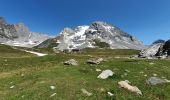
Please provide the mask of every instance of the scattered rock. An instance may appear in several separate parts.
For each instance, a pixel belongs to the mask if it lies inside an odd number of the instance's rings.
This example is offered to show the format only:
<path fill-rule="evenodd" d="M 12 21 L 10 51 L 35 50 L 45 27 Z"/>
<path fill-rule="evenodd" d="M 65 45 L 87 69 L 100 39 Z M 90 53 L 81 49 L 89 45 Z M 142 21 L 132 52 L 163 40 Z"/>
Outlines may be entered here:
<path fill-rule="evenodd" d="M 148 64 L 153 65 L 156 64 L 152 62 Z"/>
<path fill-rule="evenodd" d="M 159 77 L 150 77 L 147 81 L 146 79 L 146 83 L 151 85 L 155 85 L 159 84 L 168 83 L 170 82 L 170 80 L 158 78 Z"/>
<path fill-rule="evenodd" d="M 107 92 L 108 96 L 110 97 L 114 96 L 114 94 L 110 92 Z"/>
<path fill-rule="evenodd" d="M 145 72 L 142 71 L 138 73 L 142 74 Z"/>
<path fill-rule="evenodd" d="M 11 86 L 10 89 L 12 89 L 16 86 Z"/>
<path fill-rule="evenodd" d="M 103 58 L 93 58 L 91 59 L 90 59 L 86 62 L 89 64 L 100 64 L 103 60 Z"/>
<path fill-rule="evenodd" d="M 147 77 L 146 73 L 144 76 Z"/>
<path fill-rule="evenodd" d="M 70 65 L 77 66 L 78 64 L 76 60 L 72 59 L 69 60 L 64 62 L 65 65 Z"/>
<path fill-rule="evenodd" d="M 129 73 L 130 71 L 126 69 L 126 70 L 124 71 Z"/>
<path fill-rule="evenodd" d="M 21 74 L 21 77 L 24 77 L 24 74 Z"/>
<path fill-rule="evenodd" d="M 124 76 L 127 76 L 129 74 L 125 73 L 124 72 Z"/>
<path fill-rule="evenodd" d="M 50 86 L 50 89 L 54 90 L 56 87 L 54 86 Z"/>
<path fill-rule="evenodd" d="M 101 69 L 96 69 L 97 72 L 101 72 Z"/>
<path fill-rule="evenodd" d="M 153 74 L 154 77 L 158 76 L 156 75 L 158 74 Z"/>
<path fill-rule="evenodd" d="M 106 79 L 110 76 L 114 76 L 112 75 L 115 73 L 110 70 L 106 70 L 102 71 L 102 73 L 96 78 Z"/>
<path fill-rule="evenodd" d="M 53 94 L 49 96 L 52 97 L 56 95 L 56 93 L 53 93 Z"/>
<path fill-rule="evenodd" d="M 132 92 L 136 93 L 140 95 L 142 95 L 141 89 L 140 91 L 136 86 L 132 86 L 128 84 L 129 83 L 125 81 L 121 81 L 117 83 L 119 84 L 119 86 L 128 90 Z"/>
<path fill-rule="evenodd" d="M 81 89 L 82 93 L 86 95 L 87 96 L 91 96 L 93 94 L 89 92 L 85 89 Z"/>

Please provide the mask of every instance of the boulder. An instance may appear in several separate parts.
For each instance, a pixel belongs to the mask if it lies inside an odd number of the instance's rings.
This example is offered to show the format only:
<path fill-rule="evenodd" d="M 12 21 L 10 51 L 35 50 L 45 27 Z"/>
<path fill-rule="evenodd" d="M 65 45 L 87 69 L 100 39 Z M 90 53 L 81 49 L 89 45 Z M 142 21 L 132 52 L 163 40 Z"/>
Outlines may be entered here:
<path fill-rule="evenodd" d="M 121 87 L 126 89 L 139 95 L 143 95 L 142 94 L 141 90 L 138 89 L 138 87 L 129 85 L 130 84 L 126 81 L 122 81 L 118 82 L 118 85 Z"/>
<path fill-rule="evenodd" d="M 97 78 L 103 79 L 107 79 L 109 76 L 113 76 L 113 74 L 115 73 L 110 70 L 106 70 L 102 71 L 102 72 Z"/>
<path fill-rule="evenodd" d="M 158 78 L 159 77 L 150 77 L 147 81 L 146 79 L 146 83 L 151 85 L 155 85 L 159 84 L 168 83 L 170 82 L 170 80 Z"/>
<path fill-rule="evenodd" d="M 88 60 L 87 63 L 90 64 L 100 64 L 103 60 L 103 58 L 92 58 Z"/>
<path fill-rule="evenodd" d="M 78 64 L 78 62 L 76 60 L 72 59 L 69 60 L 64 62 L 65 65 L 70 65 L 77 66 Z"/>

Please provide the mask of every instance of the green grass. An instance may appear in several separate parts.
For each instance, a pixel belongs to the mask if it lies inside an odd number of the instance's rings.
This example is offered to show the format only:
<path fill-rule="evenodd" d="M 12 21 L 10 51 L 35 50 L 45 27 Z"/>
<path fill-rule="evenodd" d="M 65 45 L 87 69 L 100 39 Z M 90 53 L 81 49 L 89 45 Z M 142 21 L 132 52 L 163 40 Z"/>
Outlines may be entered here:
<path fill-rule="evenodd" d="M 26 57 L 35 56 L 29 53 L 26 53 L 26 52 L 15 49 L 13 47 L 5 45 L 0 44 L 0 57 L 5 57 L 3 58 L 8 57 L 15 57 L 13 58 L 20 57 Z"/>
<path fill-rule="evenodd" d="M 146 84 L 145 80 L 154 74 L 154 73 L 158 75 L 158 77 L 165 77 L 170 80 L 170 60 L 151 60 L 129 59 L 122 58 L 118 59 L 114 58 L 116 56 L 126 56 L 138 53 L 138 51 L 132 50 L 119 50 L 89 49 L 85 49 L 79 54 L 61 54 L 51 55 L 43 57 L 36 57 L 14 58 L 0 58 L 0 100 L 170 100 L 170 84 L 167 84 L 152 86 Z M 119 87 L 117 83 L 123 80 L 129 80 L 132 84 L 136 86 L 142 91 L 143 95 L 139 96 L 135 94 L 123 89 Z M 97 79 L 97 77 L 101 72 L 95 72 L 96 68 L 99 68 L 103 70 L 109 69 L 115 72 L 115 75 L 105 80 Z M 106 61 L 98 65 L 89 65 L 85 63 L 90 56 L 99 57 L 103 57 Z M 71 58 L 75 58 L 79 63 L 79 66 L 64 66 L 63 62 Z M 82 87 L 83 88 L 90 92 L 94 94 L 87 98 L 81 91 Z M 112 97 L 108 97 L 107 94 L 108 91 L 112 91 L 115 95 Z M 54 86 L 57 88 L 51 91 L 50 86 Z M 53 97 L 49 96 L 54 93 L 57 94 Z M 149 62 L 154 62 L 154 65 L 150 65 Z M 12 89 L 10 89 L 11 86 L 16 86 Z M 143 70 L 144 74 L 139 73 Z M 126 72 L 127 76 L 121 76 L 125 74 Z M 129 70 L 131 72 L 127 72 L 125 70 Z M 143 76 L 147 73 L 147 77 Z"/>

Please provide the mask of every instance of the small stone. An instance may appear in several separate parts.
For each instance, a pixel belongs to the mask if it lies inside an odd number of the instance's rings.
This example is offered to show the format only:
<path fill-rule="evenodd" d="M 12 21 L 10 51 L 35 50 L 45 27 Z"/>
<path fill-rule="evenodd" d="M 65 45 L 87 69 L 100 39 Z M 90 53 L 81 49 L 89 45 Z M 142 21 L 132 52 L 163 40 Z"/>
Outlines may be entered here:
<path fill-rule="evenodd" d="M 129 73 L 130 71 L 126 69 L 125 72 Z"/>
<path fill-rule="evenodd" d="M 150 65 L 154 65 L 156 63 L 151 63 L 153 62 L 149 63 Z"/>
<path fill-rule="evenodd" d="M 10 89 L 12 89 L 16 86 L 11 86 Z"/>
<path fill-rule="evenodd" d="M 108 96 L 110 97 L 114 96 L 114 94 L 110 92 L 107 92 Z"/>
<path fill-rule="evenodd" d="M 166 79 L 166 77 L 162 76 L 163 79 Z"/>
<path fill-rule="evenodd" d="M 24 74 L 21 74 L 21 77 L 24 77 Z"/>
<path fill-rule="evenodd" d="M 52 97 L 56 95 L 56 93 L 53 93 L 53 94 L 49 96 Z"/>
<path fill-rule="evenodd" d="M 82 93 L 86 95 L 87 96 L 92 96 L 92 93 L 89 92 L 85 89 L 81 89 Z"/>
<path fill-rule="evenodd" d="M 54 86 L 50 86 L 50 87 L 53 91 L 56 87 Z"/>
<path fill-rule="evenodd" d="M 101 69 L 96 69 L 97 72 L 101 72 Z"/>
<path fill-rule="evenodd" d="M 147 77 L 146 73 L 144 76 Z"/>
<path fill-rule="evenodd" d="M 140 74 L 143 74 L 145 72 L 141 71 Z"/>
<path fill-rule="evenodd" d="M 129 74 L 125 73 L 124 72 L 124 76 L 127 76 Z"/>
<path fill-rule="evenodd" d="M 152 75 L 156 77 L 157 75 L 158 74 L 154 74 Z"/>

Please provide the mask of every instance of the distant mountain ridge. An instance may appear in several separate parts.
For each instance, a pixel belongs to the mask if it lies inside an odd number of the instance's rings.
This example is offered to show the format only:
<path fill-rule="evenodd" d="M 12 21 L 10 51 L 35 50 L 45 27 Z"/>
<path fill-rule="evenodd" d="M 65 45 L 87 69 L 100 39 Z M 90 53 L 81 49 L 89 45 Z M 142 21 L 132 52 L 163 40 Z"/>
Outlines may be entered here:
<path fill-rule="evenodd" d="M 40 48 L 42 47 L 46 47 L 50 45 L 50 42 L 54 43 L 52 44 L 56 43 L 57 46 L 55 48 L 59 49 L 58 50 L 73 49 L 91 48 L 95 48 L 98 47 L 96 40 L 99 41 L 98 45 L 99 43 L 99 46 L 101 41 L 101 43 L 105 43 L 109 45 L 109 48 L 116 49 L 135 49 L 140 50 L 145 48 L 144 44 L 140 41 L 134 37 L 129 34 L 110 24 L 108 24 L 105 22 L 98 21 L 93 23 L 89 26 L 79 26 L 73 29 L 69 28 L 66 28 L 55 38 L 47 40 L 38 46 L 36 46 Z"/>
<path fill-rule="evenodd" d="M 15 46 L 29 47 L 33 47 L 39 44 L 47 39 L 51 38 L 47 35 L 34 32 L 30 32 L 28 28 L 28 27 L 25 26 L 24 23 L 14 24 L 8 24 L 3 17 L 0 17 L 0 42 L 1 44 L 5 44 Z"/>

